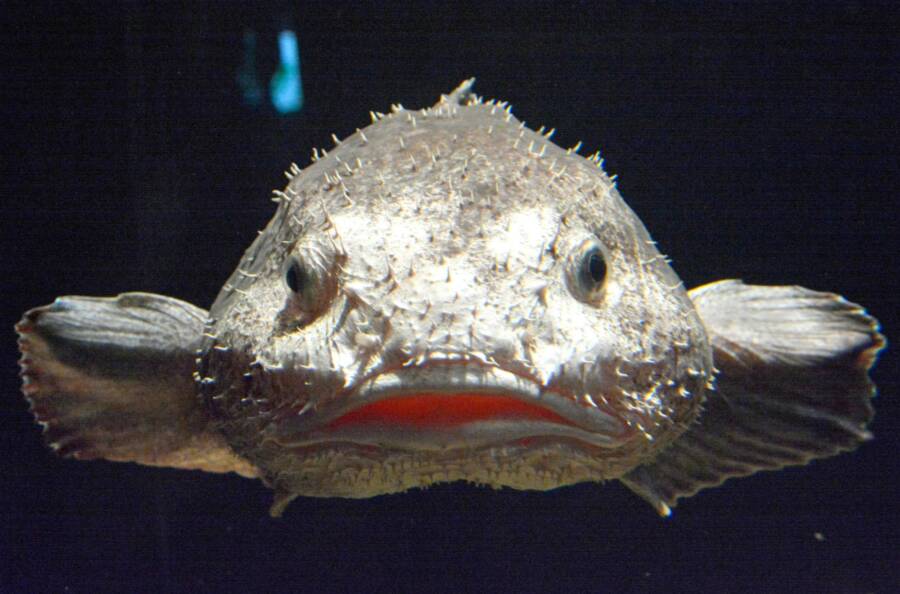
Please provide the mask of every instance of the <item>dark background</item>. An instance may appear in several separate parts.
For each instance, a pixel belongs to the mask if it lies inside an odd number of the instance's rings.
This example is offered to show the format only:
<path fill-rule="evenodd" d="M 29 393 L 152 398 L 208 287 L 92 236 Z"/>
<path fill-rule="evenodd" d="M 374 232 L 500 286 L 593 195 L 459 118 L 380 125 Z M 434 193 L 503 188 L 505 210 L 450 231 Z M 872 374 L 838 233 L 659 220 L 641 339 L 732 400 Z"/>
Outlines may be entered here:
<path fill-rule="evenodd" d="M 395 102 L 422 108 L 472 75 L 479 94 L 509 100 L 530 127 L 553 126 L 562 147 L 583 139 L 587 154 L 599 148 L 620 189 L 690 287 L 729 276 L 766 284 L 794 283 L 842 293 L 880 318 L 889 338 L 898 336 L 898 60 L 898 11 L 893 2 L 745 3 L 677 3 L 431 4 L 415 9 L 318 3 L 120 3 L 3 5 L 2 62 L 3 149 L 0 217 L 3 245 L 0 374 L 0 591 L 440 591 L 893 592 L 900 585 L 898 356 L 889 349 L 872 374 L 880 386 L 873 440 L 853 454 L 735 481 L 683 502 L 667 521 L 617 483 L 579 486 L 548 493 L 499 492 L 456 484 L 364 501 L 298 499 L 278 521 L 267 516 L 270 493 L 257 482 L 226 476 L 109 463 L 60 461 L 45 448 L 18 392 L 14 324 L 23 311 L 62 294 L 110 295 L 127 290 L 159 291 L 206 307 L 275 207 L 267 198 L 292 160 L 305 167 L 312 146 L 331 146 L 330 133 L 343 137 Z M 275 66 L 275 33 L 285 25 L 298 32 L 306 106 L 293 118 L 243 105 L 236 78 L 245 28 L 259 34 L 259 71 L 265 82 Z"/>

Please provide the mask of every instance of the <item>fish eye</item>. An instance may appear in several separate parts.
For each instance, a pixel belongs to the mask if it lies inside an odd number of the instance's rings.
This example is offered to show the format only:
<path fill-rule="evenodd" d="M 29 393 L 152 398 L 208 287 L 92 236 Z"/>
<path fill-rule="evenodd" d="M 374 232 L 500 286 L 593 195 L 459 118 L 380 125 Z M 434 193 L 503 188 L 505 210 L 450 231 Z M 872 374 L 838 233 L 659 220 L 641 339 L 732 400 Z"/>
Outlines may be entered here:
<path fill-rule="evenodd" d="M 596 240 L 589 240 L 578 247 L 569 258 L 567 277 L 570 291 L 577 299 L 590 304 L 595 304 L 601 300 L 608 272 L 605 252 Z"/>
<path fill-rule="evenodd" d="M 605 280 L 606 272 L 606 263 L 600 248 L 593 248 L 582 257 L 580 276 L 581 274 L 581 282 L 587 287 L 593 287 L 601 283 Z"/>
<path fill-rule="evenodd" d="M 303 245 L 295 246 L 282 262 L 280 268 L 280 281 L 284 289 L 284 302 L 277 316 L 278 331 L 291 332 L 310 324 L 327 311 L 339 294 L 339 270 L 344 258 L 343 254 L 335 254 L 328 243 L 317 241 L 313 238 Z"/>
<path fill-rule="evenodd" d="M 300 262 L 296 258 L 292 258 L 285 269 L 284 276 L 285 283 L 290 290 L 295 293 L 301 293 L 308 289 L 311 283 L 310 274 Z"/>
<path fill-rule="evenodd" d="M 325 263 L 316 258 L 322 251 L 314 251 L 303 256 L 292 254 L 282 263 L 281 276 L 286 292 L 286 300 L 276 320 L 281 331 L 291 331 L 304 327 L 317 319 L 326 311 L 336 295 L 338 285 L 336 275 L 326 267 Z M 338 264 L 332 261 L 333 266 Z"/>

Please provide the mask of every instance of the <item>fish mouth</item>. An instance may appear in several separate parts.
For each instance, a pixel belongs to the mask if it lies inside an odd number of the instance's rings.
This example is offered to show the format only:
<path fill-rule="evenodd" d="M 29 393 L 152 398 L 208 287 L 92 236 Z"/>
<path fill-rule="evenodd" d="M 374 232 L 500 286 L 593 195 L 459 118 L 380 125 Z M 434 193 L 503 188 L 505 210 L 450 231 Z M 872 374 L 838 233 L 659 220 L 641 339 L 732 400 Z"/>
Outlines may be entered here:
<path fill-rule="evenodd" d="M 362 382 L 357 388 L 311 411 L 309 406 L 295 415 L 279 421 L 275 427 L 274 441 L 289 447 L 298 447 L 346 444 L 395 450 L 440 451 L 543 442 L 575 442 L 583 446 L 606 449 L 618 447 L 628 440 L 629 428 L 621 418 L 589 397 L 581 400 L 543 387 L 535 380 L 500 368 L 470 361 L 439 360 L 383 372 Z"/>

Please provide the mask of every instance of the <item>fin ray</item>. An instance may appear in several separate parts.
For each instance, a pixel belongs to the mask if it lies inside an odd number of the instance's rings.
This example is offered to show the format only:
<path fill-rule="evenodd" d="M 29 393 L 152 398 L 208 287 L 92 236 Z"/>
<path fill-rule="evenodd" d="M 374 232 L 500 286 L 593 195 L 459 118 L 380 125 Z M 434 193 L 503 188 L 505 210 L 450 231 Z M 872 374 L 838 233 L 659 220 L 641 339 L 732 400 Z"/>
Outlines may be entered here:
<path fill-rule="evenodd" d="M 621 478 L 624 483 L 666 515 L 679 499 L 732 478 L 797 464 L 851 450 L 872 436 L 866 428 L 874 413 L 870 401 L 876 391 L 867 374 L 885 343 L 875 320 L 860 307 L 834 294 L 818 292 L 796 286 L 772 287 L 748 285 L 731 279 L 700 287 L 689 292 L 707 329 L 718 373 L 717 391 L 708 393 L 701 419 L 650 462 L 636 468 Z"/>
<path fill-rule="evenodd" d="M 251 465 L 234 454 L 220 435 L 211 429 L 195 394 L 193 377 L 195 351 L 201 339 L 206 312 L 177 299 L 144 293 L 126 293 L 114 298 L 62 297 L 50 305 L 29 310 L 16 327 L 22 356 L 20 360 L 23 389 L 36 420 L 44 427 L 44 439 L 58 455 L 80 459 L 102 458 L 115 461 L 130 461 L 151 465 L 201 469 L 218 472 L 234 471 L 249 477 L 257 473 Z"/>

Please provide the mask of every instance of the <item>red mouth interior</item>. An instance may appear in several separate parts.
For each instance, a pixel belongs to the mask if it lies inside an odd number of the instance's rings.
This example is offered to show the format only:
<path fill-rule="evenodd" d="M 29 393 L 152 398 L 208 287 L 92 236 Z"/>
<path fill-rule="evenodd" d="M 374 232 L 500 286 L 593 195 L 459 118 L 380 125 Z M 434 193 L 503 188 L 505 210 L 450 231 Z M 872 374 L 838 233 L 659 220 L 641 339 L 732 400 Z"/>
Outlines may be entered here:
<path fill-rule="evenodd" d="M 456 426 L 479 421 L 504 420 L 546 421 L 568 425 L 573 424 L 551 410 L 509 396 L 477 393 L 423 393 L 380 400 L 351 411 L 331 422 L 327 428 L 336 429 L 352 425 L 375 424 L 413 426 L 419 428 L 436 428 Z"/>

